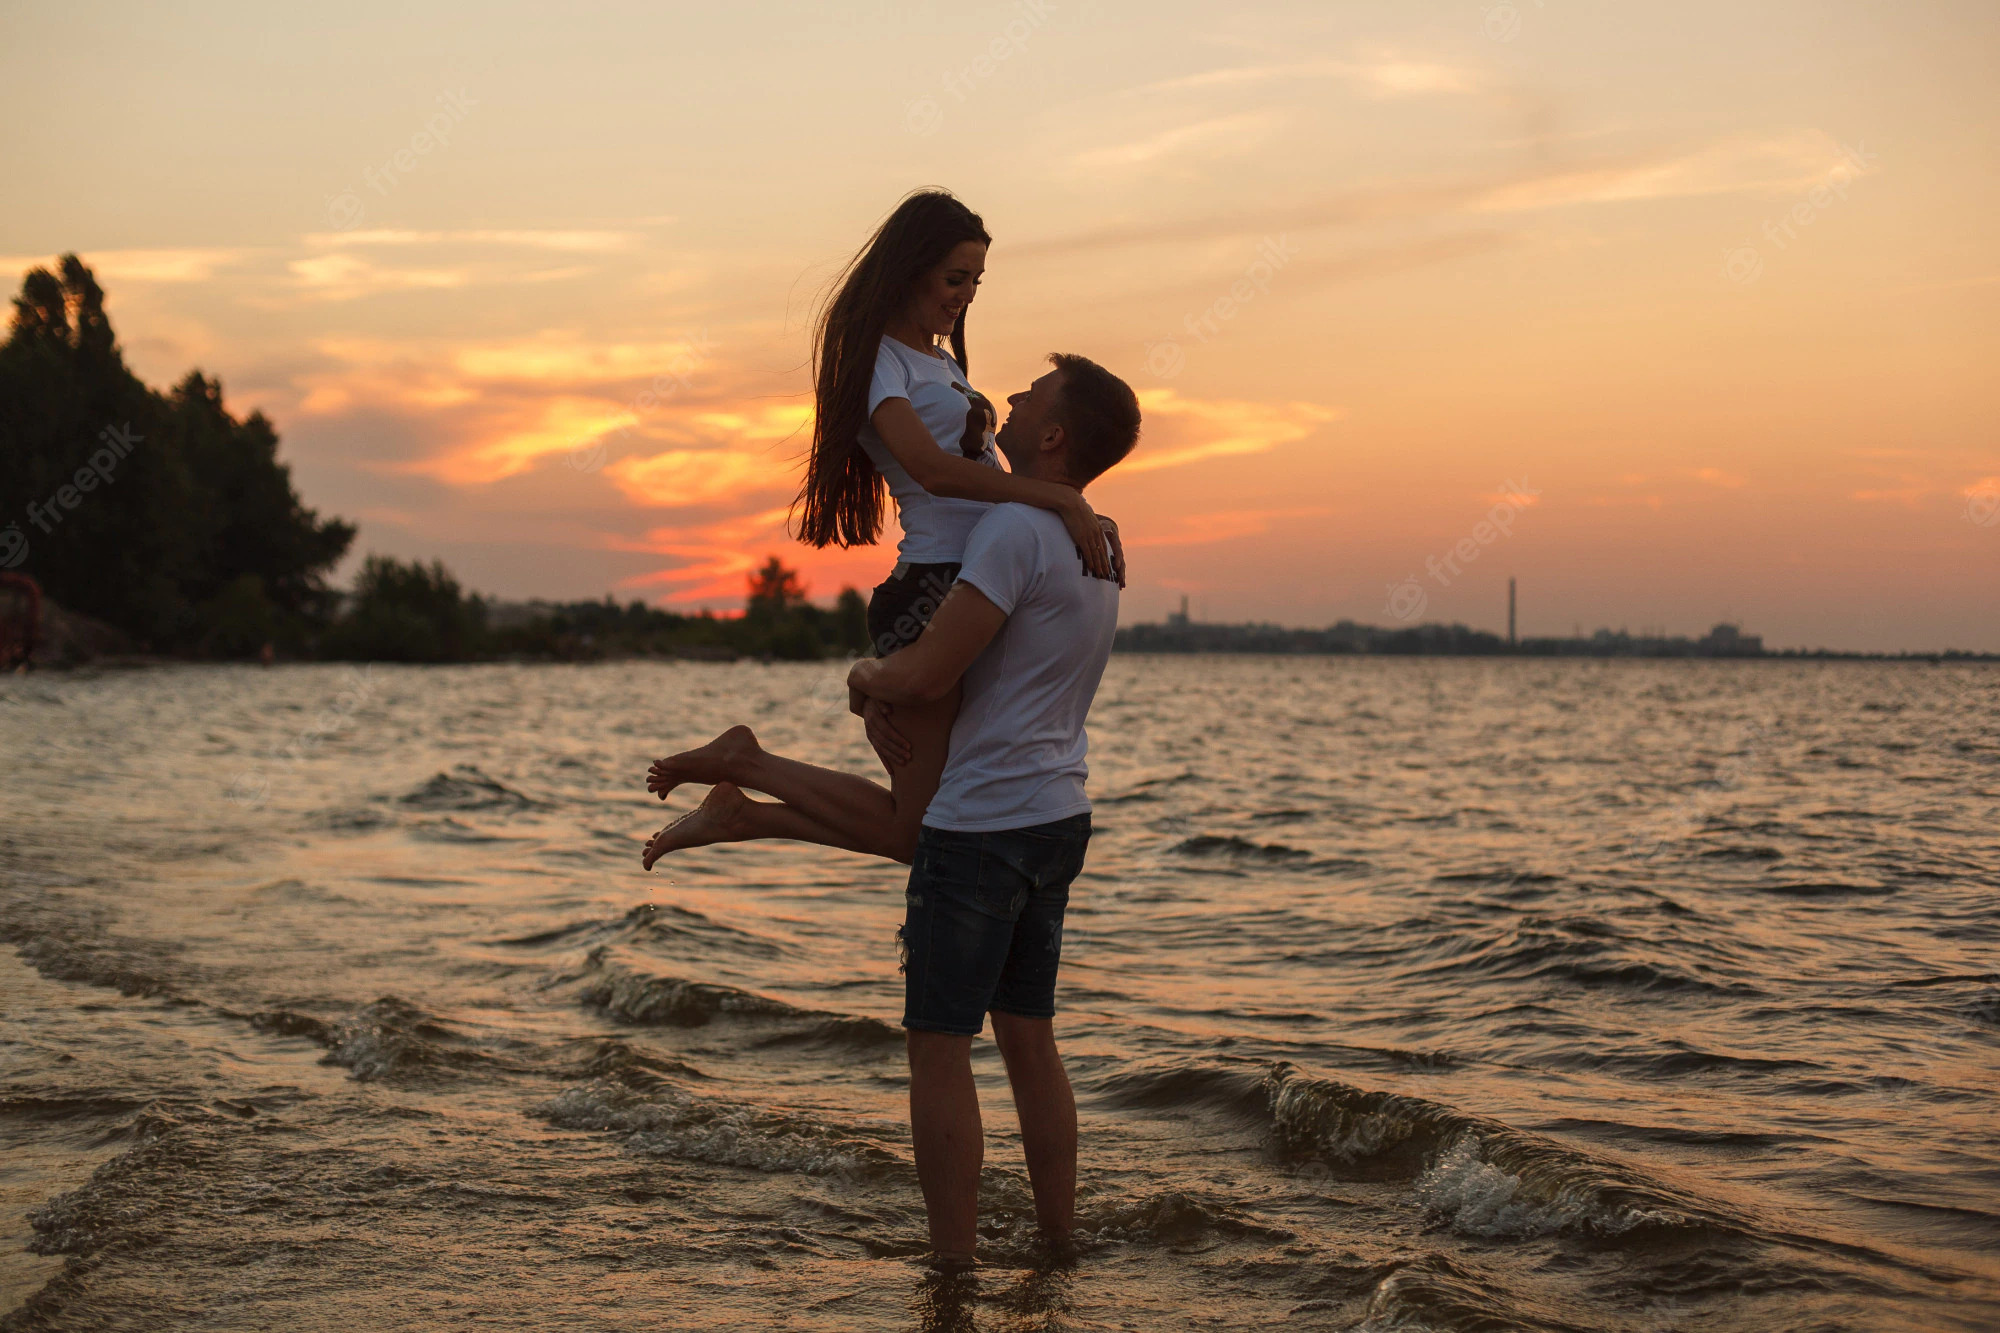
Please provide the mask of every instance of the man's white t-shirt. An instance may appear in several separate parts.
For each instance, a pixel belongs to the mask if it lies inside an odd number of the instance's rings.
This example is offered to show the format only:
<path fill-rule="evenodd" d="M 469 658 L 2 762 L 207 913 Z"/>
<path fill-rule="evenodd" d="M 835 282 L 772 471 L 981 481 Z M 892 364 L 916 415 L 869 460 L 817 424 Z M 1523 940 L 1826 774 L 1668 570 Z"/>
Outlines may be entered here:
<path fill-rule="evenodd" d="M 931 356 L 885 335 L 878 349 L 867 405 L 869 418 L 885 399 L 900 397 L 908 400 L 937 445 L 946 452 L 960 453 L 969 432 L 976 429 L 974 457 L 997 470 L 1000 464 L 992 426 L 983 407 L 975 406 L 968 377 L 947 351 Z M 916 483 L 890 452 L 870 421 L 859 433 L 859 442 L 886 481 L 897 506 L 903 536 L 896 550 L 900 563 L 959 563 L 969 533 L 991 506 L 984 502 L 933 496 Z"/>
<path fill-rule="evenodd" d="M 962 704 L 951 734 L 948 764 L 922 823 L 939 829 L 972 832 L 1026 828 L 1088 811 L 1085 721 L 1110 653 L 1117 622 L 1119 590 L 1115 582 L 1088 576 L 1063 521 L 1049 511 L 1009 502 L 990 507 L 967 540 L 959 579 L 974 586 L 1008 617 L 1005 624 L 964 675 Z"/>

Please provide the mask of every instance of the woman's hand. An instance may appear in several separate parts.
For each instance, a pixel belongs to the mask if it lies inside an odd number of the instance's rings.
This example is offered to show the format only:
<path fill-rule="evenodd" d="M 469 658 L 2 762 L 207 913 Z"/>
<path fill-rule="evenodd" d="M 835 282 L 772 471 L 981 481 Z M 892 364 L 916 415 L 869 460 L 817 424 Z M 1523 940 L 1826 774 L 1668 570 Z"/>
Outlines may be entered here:
<path fill-rule="evenodd" d="M 1070 491 L 1062 500 L 1057 512 L 1062 519 L 1083 561 L 1086 572 L 1093 577 L 1111 579 L 1115 575 L 1107 535 L 1097 516 L 1080 492 Z"/>
<path fill-rule="evenodd" d="M 1126 588 L 1126 564 L 1118 529 L 1114 520 L 1102 515 L 1098 515 L 1098 520 L 1102 527 L 1110 547 L 1114 576 L 1120 589 Z"/>

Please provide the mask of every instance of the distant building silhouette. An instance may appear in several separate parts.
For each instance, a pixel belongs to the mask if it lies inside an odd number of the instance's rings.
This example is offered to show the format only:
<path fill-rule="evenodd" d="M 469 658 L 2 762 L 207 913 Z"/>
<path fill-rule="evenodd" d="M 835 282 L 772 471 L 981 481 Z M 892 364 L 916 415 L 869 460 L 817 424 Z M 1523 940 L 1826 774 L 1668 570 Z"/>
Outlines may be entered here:
<path fill-rule="evenodd" d="M 1742 634 L 1738 626 L 1725 622 L 1716 624 L 1706 636 L 1697 642 L 1696 649 L 1700 654 L 1712 656 L 1757 656 L 1764 652 L 1761 636 Z"/>

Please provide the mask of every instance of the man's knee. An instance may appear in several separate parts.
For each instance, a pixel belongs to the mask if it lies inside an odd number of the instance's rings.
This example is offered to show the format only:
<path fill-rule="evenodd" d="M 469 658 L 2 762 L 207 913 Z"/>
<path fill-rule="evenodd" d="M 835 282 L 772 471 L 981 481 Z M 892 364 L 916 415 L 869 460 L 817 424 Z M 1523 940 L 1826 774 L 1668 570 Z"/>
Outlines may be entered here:
<path fill-rule="evenodd" d="M 906 1030 L 907 1054 L 913 1073 L 950 1069 L 962 1064 L 969 1066 L 972 1037 L 911 1028 Z"/>
<path fill-rule="evenodd" d="M 996 1043 L 1004 1059 L 1010 1061 L 1024 1057 L 1030 1058 L 1054 1055 L 1053 1019 L 1029 1017 L 995 1011 L 990 1014 Z"/>

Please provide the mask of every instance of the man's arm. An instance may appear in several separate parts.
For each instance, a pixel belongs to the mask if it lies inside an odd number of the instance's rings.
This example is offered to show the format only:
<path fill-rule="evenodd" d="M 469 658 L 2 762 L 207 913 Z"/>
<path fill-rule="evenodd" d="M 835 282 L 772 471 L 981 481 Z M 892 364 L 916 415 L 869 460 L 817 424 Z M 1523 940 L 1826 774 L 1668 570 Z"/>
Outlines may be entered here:
<path fill-rule="evenodd" d="M 956 582 L 916 642 L 884 658 L 861 659 L 854 664 L 847 679 L 851 690 L 894 704 L 928 703 L 945 697 L 1005 623 L 1007 615 L 974 586 L 962 580 Z"/>

